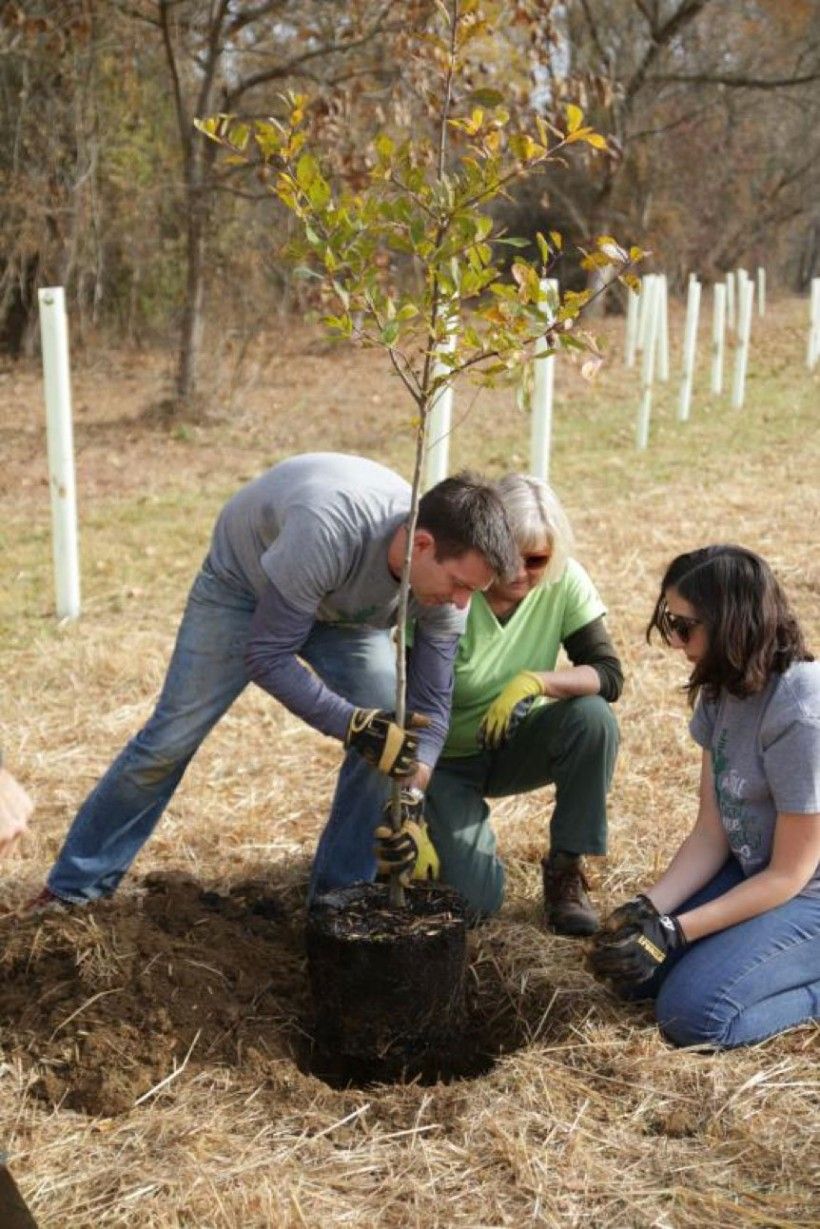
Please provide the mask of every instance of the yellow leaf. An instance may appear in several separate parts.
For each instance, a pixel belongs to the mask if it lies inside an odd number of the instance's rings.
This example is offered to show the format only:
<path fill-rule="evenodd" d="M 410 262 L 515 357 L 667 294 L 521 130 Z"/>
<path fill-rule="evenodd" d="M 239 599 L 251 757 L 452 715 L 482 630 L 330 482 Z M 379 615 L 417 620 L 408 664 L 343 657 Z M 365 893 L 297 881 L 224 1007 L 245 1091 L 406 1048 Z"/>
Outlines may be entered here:
<path fill-rule="evenodd" d="M 602 134 L 595 132 L 591 132 L 584 138 L 587 143 L 597 149 L 604 150 L 604 151 L 608 150 L 608 143 L 606 139 Z"/>
<path fill-rule="evenodd" d="M 550 239 L 555 248 L 560 251 L 563 245 L 563 240 L 561 234 L 554 230 L 550 230 L 549 235 Z"/>
<path fill-rule="evenodd" d="M 592 129 L 588 127 L 580 128 L 571 132 L 566 136 L 565 141 L 566 144 L 587 140 L 588 134 L 592 133 Z"/>
<path fill-rule="evenodd" d="M 576 132 L 581 126 L 583 119 L 583 112 L 581 108 L 574 104 L 568 104 L 566 112 L 567 120 L 567 132 L 571 134 Z"/>

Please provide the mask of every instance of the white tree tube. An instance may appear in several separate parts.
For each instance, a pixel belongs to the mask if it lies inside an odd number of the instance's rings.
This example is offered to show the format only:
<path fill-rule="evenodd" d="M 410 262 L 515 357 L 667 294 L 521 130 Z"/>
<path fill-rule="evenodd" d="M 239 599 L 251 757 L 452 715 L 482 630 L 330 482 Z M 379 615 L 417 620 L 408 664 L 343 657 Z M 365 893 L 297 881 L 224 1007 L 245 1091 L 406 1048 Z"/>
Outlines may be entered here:
<path fill-rule="evenodd" d="M 691 398 L 696 356 L 697 335 L 701 292 L 701 284 L 697 281 L 689 281 L 688 289 L 683 354 L 683 372 L 678 412 L 678 419 L 682 422 L 688 421 L 690 414 Z"/>
<path fill-rule="evenodd" d="M 536 341 L 535 350 L 531 437 L 530 474 L 547 482 L 549 476 L 551 445 L 555 356 L 548 354 L 549 347 L 543 336 Z M 540 304 L 547 325 L 554 319 L 558 303 L 559 285 L 557 279 L 542 279 L 540 285 Z M 537 357 L 546 353 L 548 357 Z"/>
<path fill-rule="evenodd" d="M 734 331 L 736 327 L 735 277 L 732 271 L 726 273 L 726 327 Z"/>
<path fill-rule="evenodd" d="M 810 320 L 807 347 L 807 364 L 809 371 L 812 371 L 820 358 L 820 277 L 812 278 L 810 298 Z"/>
<path fill-rule="evenodd" d="M 657 319 L 656 326 L 658 379 L 663 382 L 669 381 L 669 344 L 668 321 L 668 282 L 666 274 L 660 274 L 658 278 L 658 287 L 655 299 L 655 308 Z"/>
<path fill-rule="evenodd" d="M 645 274 L 641 280 L 641 288 L 639 302 L 639 313 L 636 349 L 642 353 L 645 349 L 646 336 L 649 325 L 649 312 L 653 297 L 651 291 L 657 275 L 653 274 Z"/>
<path fill-rule="evenodd" d="M 712 362 L 711 367 L 711 391 L 715 394 L 721 394 L 723 386 L 723 374 L 727 288 L 725 283 L 719 282 L 714 284 L 713 298 Z"/>
<path fill-rule="evenodd" d="M 449 472 L 449 452 L 452 421 L 453 391 L 452 379 L 439 387 L 431 405 L 427 426 L 427 442 L 423 485 L 426 490 L 446 478 Z M 448 335 L 438 348 L 439 352 L 452 352 L 455 347 L 456 321 L 451 321 L 448 330 Z M 432 374 L 434 379 L 445 377 L 450 373 L 450 367 L 436 358 Z"/>
<path fill-rule="evenodd" d="M 656 332 L 658 321 L 658 314 L 654 300 L 655 296 L 661 293 L 659 279 L 655 278 L 646 291 L 648 298 L 648 330 L 643 351 L 641 381 L 641 400 L 639 406 L 636 430 L 636 445 L 639 450 L 645 450 L 648 444 L 655 357 L 656 351 Z"/>
<path fill-rule="evenodd" d="M 766 269 L 760 265 L 757 269 L 757 285 L 758 307 L 758 313 L 760 317 L 765 316 L 766 306 Z"/>
<path fill-rule="evenodd" d="M 635 363 L 637 349 L 640 306 L 640 295 L 628 289 L 627 294 L 627 306 L 624 359 L 626 368 L 632 368 Z"/>
<path fill-rule="evenodd" d="M 47 428 L 47 441 L 52 520 L 52 535 L 57 617 L 61 619 L 72 619 L 80 616 L 80 578 L 69 360 L 68 331 L 63 287 L 51 287 L 38 290 Z"/>
<path fill-rule="evenodd" d="M 753 281 L 747 277 L 742 282 L 741 295 L 738 307 L 738 344 L 736 352 L 732 397 L 732 407 L 738 409 L 742 407 L 745 399 L 745 386 L 754 295 L 755 289 Z"/>

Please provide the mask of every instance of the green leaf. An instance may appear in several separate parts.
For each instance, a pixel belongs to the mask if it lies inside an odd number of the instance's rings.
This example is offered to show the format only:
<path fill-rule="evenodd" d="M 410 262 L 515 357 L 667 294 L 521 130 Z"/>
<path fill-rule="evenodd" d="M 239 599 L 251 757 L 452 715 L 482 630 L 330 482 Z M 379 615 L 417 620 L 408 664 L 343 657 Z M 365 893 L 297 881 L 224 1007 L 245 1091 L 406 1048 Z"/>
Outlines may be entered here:
<path fill-rule="evenodd" d="M 331 283 L 336 294 L 347 310 L 350 304 L 350 297 L 348 292 L 342 284 L 338 280 L 334 279 Z"/>
<path fill-rule="evenodd" d="M 307 191 L 308 197 L 313 208 L 319 211 L 324 210 L 328 204 L 331 198 L 331 192 L 329 184 L 319 175 L 310 185 Z"/>
<path fill-rule="evenodd" d="M 400 328 L 399 320 L 394 319 L 388 322 L 381 331 L 380 337 L 383 344 L 387 346 L 392 346 L 399 334 Z"/>
<path fill-rule="evenodd" d="M 486 107 L 495 107 L 501 105 L 504 101 L 504 96 L 500 91 L 489 88 L 479 88 L 468 95 L 468 101 L 475 104 Z"/>
<path fill-rule="evenodd" d="M 320 175 L 319 165 L 317 159 L 309 153 L 303 153 L 299 158 L 296 169 L 296 179 L 300 187 L 307 191 Z"/>

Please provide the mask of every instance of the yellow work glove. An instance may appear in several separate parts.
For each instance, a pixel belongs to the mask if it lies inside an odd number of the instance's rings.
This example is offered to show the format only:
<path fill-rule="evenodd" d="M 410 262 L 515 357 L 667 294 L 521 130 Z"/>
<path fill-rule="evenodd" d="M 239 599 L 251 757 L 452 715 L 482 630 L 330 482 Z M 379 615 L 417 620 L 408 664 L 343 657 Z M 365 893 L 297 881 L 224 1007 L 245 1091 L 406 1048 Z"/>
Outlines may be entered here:
<path fill-rule="evenodd" d="M 505 743 L 517 724 L 525 716 L 535 699 L 544 694 L 543 687 L 538 675 L 531 671 L 522 671 L 509 682 L 487 710 L 478 731 L 478 740 L 484 748 L 490 750 L 497 749 Z"/>
<path fill-rule="evenodd" d="M 401 827 L 395 832 L 390 825 L 391 803 L 387 803 L 384 809 L 386 822 L 376 828 L 374 850 L 377 862 L 377 874 L 388 877 L 396 871 L 402 883 L 407 886 L 412 878 L 426 881 L 438 879 L 440 874 L 440 862 L 423 817 L 423 792 L 417 789 L 401 790 Z"/>
<path fill-rule="evenodd" d="M 430 726 L 430 718 L 422 714 L 410 713 L 406 715 L 404 728 L 397 724 L 394 713 L 383 710 L 356 708 L 352 715 L 344 741 L 345 748 L 354 748 L 370 764 L 380 772 L 391 777 L 400 778 L 412 776 L 417 766 L 418 734 L 414 731 Z"/>

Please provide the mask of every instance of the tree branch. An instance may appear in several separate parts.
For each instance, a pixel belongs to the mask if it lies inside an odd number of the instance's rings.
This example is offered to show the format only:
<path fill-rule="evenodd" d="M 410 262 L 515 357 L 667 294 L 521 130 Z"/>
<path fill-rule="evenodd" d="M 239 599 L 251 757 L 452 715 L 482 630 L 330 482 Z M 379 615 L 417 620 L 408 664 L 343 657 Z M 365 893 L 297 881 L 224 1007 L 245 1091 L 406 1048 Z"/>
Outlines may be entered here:
<path fill-rule="evenodd" d="M 590 9 L 589 0 L 581 0 L 581 5 L 586 23 L 594 46 L 603 64 L 609 64 L 609 59 L 601 43 L 597 26 Z"/>
<path fill-rule="evenodd" d="M 767 90 L 787 88 L 808 84 L 820 79 L 820 67 L 814 72 L 797 77 L 769 78 L 703 73 L 705 74 L 662 74 L 647 76 L 645 81 L 655 83 L 671 83 L 705 85 L 705 84 L 720 85 L 731 88 Z"/>
<path fill-rule="evenodd" d="M 206 57 L 202 67 L 203 76 L 196 104 L 195 115 L 200 116 L 207 114 L 210 107 L 210 96 L 217 65 L 224 49 L 224 44 L 221 40 L 224 22 L 229 10 L 230 0 L 220 0 L 217 12 L 211 20 L 208 36 Z"/>
<path fill-rule="evenodd" d="M 185 109 L 177 63 L 169 26 L 168 16 L 170 5 L 169 0 L 160 0 L 159 7 L 159 22 L 168 65 L 172 81 L 172 87 L 176 116 L 186 163 L 189 159 L 192 141 L 190 118 Z"/>
<path fill-rule="evenodd" d="M 314 59 L 338 53 L 344 54 L 367 43 L 384 28 L 384 23 L 391 7 L 390 0 L 384 5 L 368 30 L 356 39 L 326 43 L 311 49 L 284 62 L 253 74 L 238 82 L 233 89 L 225 92 L 225 109 L 230 111 L 238 99 L 254 87 L 275 80 L 293 75 L 302 65 Z"/>

